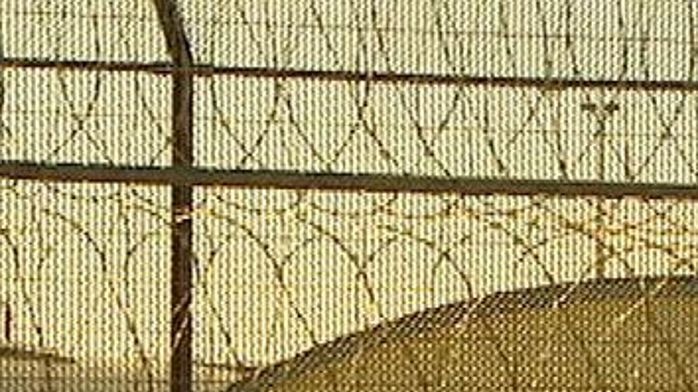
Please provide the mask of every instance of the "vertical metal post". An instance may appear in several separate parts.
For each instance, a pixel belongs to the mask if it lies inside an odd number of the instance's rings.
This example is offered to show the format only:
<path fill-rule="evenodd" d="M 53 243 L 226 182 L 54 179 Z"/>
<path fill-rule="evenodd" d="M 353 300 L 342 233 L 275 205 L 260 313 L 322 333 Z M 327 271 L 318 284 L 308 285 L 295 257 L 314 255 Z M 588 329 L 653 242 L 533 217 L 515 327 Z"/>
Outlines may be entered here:
<path fill-rule="evenodd" d="M 5 303 L 4 310 L 4 329 L 3 327 L 4 333 L 4 339 L 8 344 L 12 342 L 12 315 L 11 306 L 9 300 Z"/>
<path fill-rule="evenodd" d="M 171 341 L 170 392 L 192 392 L 192 319 L 190 306 L 192 299 L 192 226 L 191 215 L 193 200 L 193 190 L 190 184 L 172 186 L 171 196 L 172 226 L 171 239 L 172 243 L 171 276 L 171 316 L 170 337 Z M 181 72 L 174 72 L 172 78 L 172 116 L 173 146 L 172 167 L 191 167 L 193 163 L 193 73 L 185 71 L 192 66 L 192 56 L 181 18 L 174 0 L 153 0 L 165 38 L 168 51 L 175 66 Z"/>
<path fill-rule="evenodd" d="M 192 225 L 191 214 L 193 199 L 193 190 L 190 185 L 172 187 L 171 201 L 172 221 L 171 244 L 172 248 L 171 261 L 171 359 L 170 369 L 171 373 L 171 392 L 192 392 L 192 318 L 190 306 L 192 298 Z M 174 147 L 173 160 L 173 166 L 188 166 L 192 164 L 192 152 L 191 117 L 188 113 L 192 113 L 186 108 L 191 106 L 191 95 L 187 93 L 188 97 L 184 98 L 181 93 L 191 90 L 191 84 L 175 76 L 173 86 L 174 134 L 173 143 Z"/>

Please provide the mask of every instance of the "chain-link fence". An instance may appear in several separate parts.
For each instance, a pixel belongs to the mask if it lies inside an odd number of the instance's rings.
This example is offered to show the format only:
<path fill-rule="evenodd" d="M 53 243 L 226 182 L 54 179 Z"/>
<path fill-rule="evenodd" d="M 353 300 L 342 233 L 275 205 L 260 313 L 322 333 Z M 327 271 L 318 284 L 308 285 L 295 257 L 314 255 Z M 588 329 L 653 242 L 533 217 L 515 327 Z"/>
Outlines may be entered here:
<path fill-rule="evenodd" d="M 598 390 L 691 390 L 695 389 L 696 313 L 698 135 L 695 20 L 698 5 L 691 1 L 338 1 L 176 1 L 192 64 L 179 63 L 161 11 L 175 2 L 77 0 L 53 2 L 0 0 L 0 233 L 0 390 L 168 390 L 175 336 L 188 340 L 172 326 L 172 267 L 180 222 L 191 222 L 191 269 L 191 343 L 195 390 L 434 390 L 440 388 Z M 190 112 L 192 166 L 170 165 L 187 147 L 172 120 Z M 193 77 L 192 106 L 182 106 L 182 84 Z M 173 201 L 173 189 L 194 189 L 191 203 Z M 195 182 L 215 172 L 217 180 Z M 496 192 L 477 188 L 492 183 Z"/>

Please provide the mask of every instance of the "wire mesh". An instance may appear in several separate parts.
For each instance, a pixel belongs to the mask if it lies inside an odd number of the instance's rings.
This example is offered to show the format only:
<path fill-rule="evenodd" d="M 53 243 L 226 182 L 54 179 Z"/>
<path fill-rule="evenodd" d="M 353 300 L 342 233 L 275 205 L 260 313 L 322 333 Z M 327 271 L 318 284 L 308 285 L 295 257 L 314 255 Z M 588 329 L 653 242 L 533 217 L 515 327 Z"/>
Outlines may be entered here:
<path fill-rule="evenodd" d="M 480 387 L 610 389 L 641 390 L 643 383 L 668 390 L 691 390 L 697 381 L 690 370 L 697 345 L 693 296 L 698 256 L 697 211 L 695 201 L 532 196 L 377 193 L 196 187 L 193 209 L 178 216 L 194 223 L 194 365 L 197 390 L 304 388 L 310 390 Z M 194 152 L 196 166 L 256 170 L 283 169 L 324 172 L 561 179 L 695 184 L 698 174 L 695 90 L 624 88 L 635 81 L 694 81 L 696 2 L 672 1 L 379 2 L 310 0 L 302 2 L 178 1 L 196 64 L 309 71 L 306 78 L 195 75 Z M 0 184 L 0 298 L 3 333 L 0 354 L 0 389 L 155 391 L 168 389 L 171 201 L 168 187 L 127 184 L 79 184 L 1 179 Z M 0 59 L 100 61 L 128 65 L 133 72 L 53 67 L 38 69 L 20 66 L 0 67 L 0 160 L 168 166 L 174 151 L 171 132 L 171 77 L 138 71 L 139 66 L 169 63 L 165 42 L 151 2 L 35 2 L 0 0 Z M 429 333 L 429 317 L 447 317 L 450 311 L 498 293 L 564 284 L 579 290 L 612 280 L 654 277 L 660 286 L 688 276 L 678 304 L 651 290 L 599 310 L 552 312 L 552 316 L 588 326 L 590 350 L 570 342 L 579 340 L 541 327 L 545 322 L 528 313 L 488 321 L 502 330 L 492 335 L 506 343 L 525 335 L 554 341 L 555 358 L 595 357 L 602 363 L 614 346 L 631 357 L 619 369 L 595 371 L 595 384 L 585 384 L 570 372 L 547 373 L 517 345 L 496 353 L 476 323 L 462 349 L 502 374 L 469 373 L 470 381 L 436 369 L 439 342 L 457 346 L 465 338 L 443 326 Z M 342 344 L 327 352 L 320 384 L 296 385 L 299 374 L 316 383 L 316 373 L 295 373 L 307 354 L 360 330 L 381 338 L 380 327 L 409 314 L 408 326 L 415 334 L 438 334 L 413 348 L 426 368 L 411 374 L 407 365 L 384 369 L 370 364 L 404 361 L 402 334 L 357 365 L 343 363 Z M 540 86 L 413 83 L 370 79 L 375 73 L 530 78 L 543 81 Z M 650 300 L 659 326 L 632 328 L 624 321 Z M 619 324 L 625 335 L 596 336 L 591 313 L 603 323 Z M 566 88 L 542 83 L 557 78 L 599 81 L 597 86 Z M 362 80 L 321 79 L 312 72 L 361 72 Z M 357 384 L 350 374 L 384 374 L 373 384 Z M 425 377 L 417 384 L 395 382 L 411 375 Z M 507 367 L 497 357 L 519 360 L 522 367 Z M 553 290 L 555 301 L 564 304 L 566 295 Z M 659 373 L 636 374 L 655 366 Z M 269 376 L 284 372 L 284 382 Z M 655 358 L 669 358 L 661 368 Z"/>

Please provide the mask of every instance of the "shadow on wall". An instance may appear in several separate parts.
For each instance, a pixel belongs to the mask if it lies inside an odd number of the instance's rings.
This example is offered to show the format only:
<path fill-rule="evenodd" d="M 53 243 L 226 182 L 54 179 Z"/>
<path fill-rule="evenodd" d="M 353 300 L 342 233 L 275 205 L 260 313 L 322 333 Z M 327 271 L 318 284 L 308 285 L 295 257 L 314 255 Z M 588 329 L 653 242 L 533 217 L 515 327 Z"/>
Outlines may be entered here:
<path fill-rule="evenodd" d="M 646 277 L 626 279 L 602 279 L 494 294 L 481 299 L 451 304 L 427 310 L 315 347 L 289 360 L 272 365 L 230 386 L 227 392 L 246 391 L 430 391 L 573 390 L 578 391 L 623 390 L 694 391 L 698 386 L 698 304 L 698 277 Z"/>

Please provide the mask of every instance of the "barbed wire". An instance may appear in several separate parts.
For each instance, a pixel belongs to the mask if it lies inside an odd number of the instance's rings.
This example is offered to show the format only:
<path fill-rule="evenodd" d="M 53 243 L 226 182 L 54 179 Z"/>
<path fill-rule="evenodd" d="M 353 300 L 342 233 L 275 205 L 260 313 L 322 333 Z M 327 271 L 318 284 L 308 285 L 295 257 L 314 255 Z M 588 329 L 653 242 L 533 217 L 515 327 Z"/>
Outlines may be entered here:
<path fill-rule="evenodd" d="M 295 170 L 329 174 L 338 172 L 447 177 L 475 176 L 517 179 L 588 180 L 695 184 L 698 177 L 695 149 L 695 4 L 689 1 L 651 10 L 618 0 L 604 23 L 612 30 L 595 35 L 578 26 L 587 11 L 570 1 L 525 2 L 526 13 L 507 3 L 406 2 L 401 19 L 375 1 L 354 2 L 346 8 L 309 0 L 294 8 L 278 2 L 180 3 L 196 63 L 185 70 L 168 63 L 156 16 L 146 2 L 131 2 L 133 13 L 111 3 L 39 4 L 8 0 L 0 12 L 4 27 L 0 41 L 0 159 L 38 162 L 153 166 L 167 164 L 174 145 L 163 121 L 171 118 L 165 75 L 190 71 L 195 79 L 195 155 L 198 166 L 239 170 Z M 408 314 L 459 301 L 479 301 L 495 292 L 566 283 L 572 286 L 555 300 L 561 305 L 600 269 L 606 278 L 697 276 L 698 233 L 691 223 L 698 219 L 695 201 L 531 195 L 527 196 L 338 192 L 310 190 L 234 189 L 197 186 L 194 208 L 177 216 L 194 221 L 194 322 L 198 387 L 210 376 L 227 383 L 337 338 Z M 9 260 L 0 293 L 16 313 L 12 336 L 37 346 L 57 346 L 71 356 L 121 355 L 153 392 L 165 373 L 168 237 L 173 227 L 167 186 L 72 184 L 2 179 L 0 187 L 0 259 Z M 68 320 L 44 301 L 69 292 L 75 295 L 71 315 L 87 323 L 83 331 L 57 332 Z M 686 18 L 685 36 L 667 35 L 657 27 L 670 15 Z M 32 23 L 45 31 L 33 40 L 18 39 L 18 25 Z M 593 349 L 581 346 L 596 384 L 603 385 L 604 375 L 594 367 Z M 617 330 L 643 302 L 637 301 L 611 318 Z M 687 56 L 659 56 L 665 47 L 686 49 Z M 45 362 L 46 378 L 57 378 L 60 365 Z M 607 62 L 594 66 L 582 46 Z M 684 355 L 666 349 L 679 370 Z M 498 350 L 504 364 L 514 365 L 504 349 Z M 116 348 L 92 342 L 112 339 Z M 684 371 L 681 380 L 691 385 L 691 375 Z M 77 288 L 64 288 L 73 279 Z"/>

